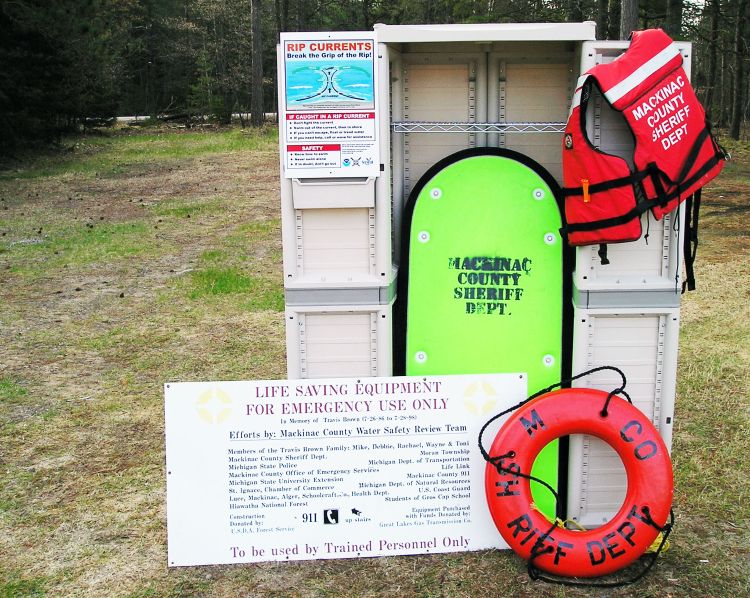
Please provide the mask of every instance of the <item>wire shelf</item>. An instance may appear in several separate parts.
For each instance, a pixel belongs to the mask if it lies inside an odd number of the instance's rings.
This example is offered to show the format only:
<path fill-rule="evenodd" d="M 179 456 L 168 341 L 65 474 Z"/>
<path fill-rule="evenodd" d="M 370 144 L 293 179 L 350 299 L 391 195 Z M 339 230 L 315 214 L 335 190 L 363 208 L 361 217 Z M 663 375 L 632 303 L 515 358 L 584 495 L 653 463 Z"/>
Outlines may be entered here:
<path fill-rule="evenodd" d="M 493 122 L 481 123 L 459 122 L 418 121 L 402 122 L 393 122 L 391 126 L 394 133 L 563 133 L 567 125 L 563 122 Z"/>

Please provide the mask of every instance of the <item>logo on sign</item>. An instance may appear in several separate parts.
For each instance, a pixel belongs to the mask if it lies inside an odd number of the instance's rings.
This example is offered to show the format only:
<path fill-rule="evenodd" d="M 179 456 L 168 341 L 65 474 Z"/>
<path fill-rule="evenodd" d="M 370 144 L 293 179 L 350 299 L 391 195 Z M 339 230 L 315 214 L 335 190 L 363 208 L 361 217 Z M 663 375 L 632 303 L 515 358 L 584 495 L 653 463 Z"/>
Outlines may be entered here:
<path fill-rule="evenodd" d="M 196 401 L 197 412 L 200 419 L 210 424 L 218 424 L 224 422 L 230 417 L 232 411 L 231 408 L 232 402 L 228 394 L 219 389 L 211 389 L 201 394 Z"/>
<path fill-rule="evenodd" d="M 464 390 L 464 405 L 469 412 L 475 415 L 483 415 L 491 411 L 497 402 L 497 394 L 492 385 L 485 381 L 474 381 Z"/>

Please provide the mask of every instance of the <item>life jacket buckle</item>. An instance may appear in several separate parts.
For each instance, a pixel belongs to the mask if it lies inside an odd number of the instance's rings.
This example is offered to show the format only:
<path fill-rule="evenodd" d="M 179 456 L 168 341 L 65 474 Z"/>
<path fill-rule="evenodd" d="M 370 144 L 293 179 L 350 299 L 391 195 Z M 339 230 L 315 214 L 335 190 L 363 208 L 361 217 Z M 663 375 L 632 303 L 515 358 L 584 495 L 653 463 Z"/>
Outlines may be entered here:
<path fill-rule="evenodd" d="M 584 203 L 588 203 L 592 200 L 591 199 L 589 192 L 589 179 L 581 179 L 582 188 L 583 196 L 583 201 Z"/>

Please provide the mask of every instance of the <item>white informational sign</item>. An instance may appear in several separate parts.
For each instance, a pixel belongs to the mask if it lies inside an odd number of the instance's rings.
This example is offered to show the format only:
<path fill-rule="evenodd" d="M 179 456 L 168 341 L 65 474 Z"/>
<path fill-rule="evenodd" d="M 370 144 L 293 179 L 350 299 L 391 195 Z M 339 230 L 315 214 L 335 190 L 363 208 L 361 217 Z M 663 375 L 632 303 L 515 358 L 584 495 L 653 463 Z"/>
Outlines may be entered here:
<path fill-rule="evenodd" d="M 279 62 L 280 78 L 280 124 L 285 178 L 312 177 L 317 178 L 379 176 L 379 156 L 377 134 L 378 112 L 377 107 L 376 40 L 373 32 L 281 33 Z"/>
<path fill-rule="evenodd" d="M 506 547 L 490 516 L 484 490 L 485 463 L 477 446 L 478 431 L 491 416 L 525 399 L 527 382 L 524 374 L 235 382 L 172 383 L 165 386 L 168 540 L 168 564 L 174 566 L 452 552 Z M 486 432 L 485 445 L 488 449 L 501 424 L 496 421 Z"/>

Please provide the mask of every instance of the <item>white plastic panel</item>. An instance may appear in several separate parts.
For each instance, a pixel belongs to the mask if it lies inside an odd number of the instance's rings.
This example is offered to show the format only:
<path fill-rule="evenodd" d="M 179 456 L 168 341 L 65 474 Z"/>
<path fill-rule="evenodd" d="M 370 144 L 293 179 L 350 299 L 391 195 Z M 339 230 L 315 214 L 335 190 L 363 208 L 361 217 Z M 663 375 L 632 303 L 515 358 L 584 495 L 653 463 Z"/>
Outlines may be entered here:
<path fill-rule="evenodd" d="M 364 376 L 389 376 L 392 372 L 391 344 L 392 305 L 371 306 L 322 306 L 286 307 L 287 373 L 289 379 Z"/>
<path fill-rule="evenodd" d="M 575 41 L 595 39 L 595 23 L 591 21 L 580 23 L 559 23 L 449 24 L 415 25 L 395 25 L 375 24 L 374 28 L 381 42 L 397 43 L 410 42 L 467 42 L 510 41 L 520 43 L 532 41 Z"/>
<path fill-rule="evenodd" d="M 611 244 L 607 245 L 607 253 L 610 264 L 602 265 L 598 254 L 599 246 L 586 246 L 577 248 L 575 282 L 579 289 L 586 290 L 610 289 L 615 290 L 672 290 L 679 289 L 681 284 L 681 250 L 683 239 L 680 232 L 684 221 L 684 210 L 679 209 L 657 220 L 649 213 L 642 215 L 642 227 L 645 234 L 639 240 L 627 243 Z"/>
<path fill-rule="evenodd" d="M 315 179 L 292 179 L 293 204 L 296 209 L 371 207 L 375 206 L 375 178 L 353 178 Z"/>
<path fill-rule="evenodd" d="M 328 195 L 329 185 L 306 181 L 302 184 L 294 183 L 303 196 L 297 205 L 326 207 L 309 207 L 294 209 L 293 180 L 281 179 L 282 240 L 285 289 L 380 287 L 388 286 L 392 270 L 391 257 L 391 235 L 389 198 L 380 199 L 376 197 L 375 207 L 334 207 L 342 202 L 349 205 L 370 204 L 366 194 L 372 191 L 371 179 L 361 184 L 346 183 Z"/>
<path fill-rule="evenodd" d="M 477 121 L 476 106 L 477 77 L 483 76 L 478 68 L 478 57 L 472 55 L 416 54 L 402 54 L 401 98 L 403 103 L 402 112 L 404 121 L 442 121 L 473 122 Z M 441 159 L 458 151 L 476 145 L 475 133 L 461 133 L 435 134 L 429 133 L 406 133 L 403 139 L 403 193 L 406 198 L 413 187 L 427 170 Z"/>
<path fill-rule="evenodd" d="M 549 62 L 536 64 L 509 62 L 500 65 L 500 75 L 497 122 L 566 122 L 572 93 L 572 66 L 570 62 L 560 63 Z M 502 146 L 528 155 L 547 169 L 558 182 L 562 182 L 562 164 L 561 137 L 559 133 L 530 134 L 526 133 L 508 133 L 501 136 Z"/>
<path fill-rule="evenodd" d="M 366 208 L 353 208 L 351 209 L 310 209 L 297 211 L 297 228 L 298 234 L 297 257 L 299 274 L 306 279 L 316 279 L 324 281 L 333 276 L 345 280 L 351 276 L 369 274 L 373 265 L 374 239 L 370 232 L 371 210 Z"/>
<path fill-rule="evenodd" d="M 473 67 L 469 64 L 427 64 L 415 63 L 407 65 L 406 76 L 406 92 L 409 98 L 404 101 L 408 104 L 407 120 L 469 120 L 469 80 Z"/>
<path fill-rule="evenodd" d="M 671 446 L 679 329 L 679 312 L 677 308 L 656 310 L 589 310 L 576 308 L 574 317 L 573 373 L 577 374 L 599 366 L 609 365 L 621 369 L 627 378 L 626 389 L 634 404 L 654 423 L 668 448 Z M 588 527 L 595 527 L 611 519 L 622 504 L 627 484 L 623 466 L 613 449 L 598 439 L 583 434 L 570 437 L 568 515 Z M 609 391 L 621 384 L 621 378 L 616 372 L 604 371 L 575 381 L 574 386 L 593 388 Z"/>
<path fill-rule="evenodd" d="M 393 263 L 400 264 L 401 246 L 401 235 L 403 207 L 406 200 L 404 180 L 404 135 L 395 135 L 391 133 L 390 121 L 381 141 L 385 140 L 381 156 L 389 156 L 390 162 L 387 167 L 390 173 L 389 187 L 392 200 L 392 209 Z M 393 122 L 403 121 L 403 81 L 404 73 L 401 52 L 381 43 L 381 54 L 390 58 L 389 68 L 390 78 L 390 84 L 387 88 L 383 85 L 380 86 L 381 102 L 381 111 L 386 106 Z M 381 176 L 381 184 L 385 179 Z"/>

